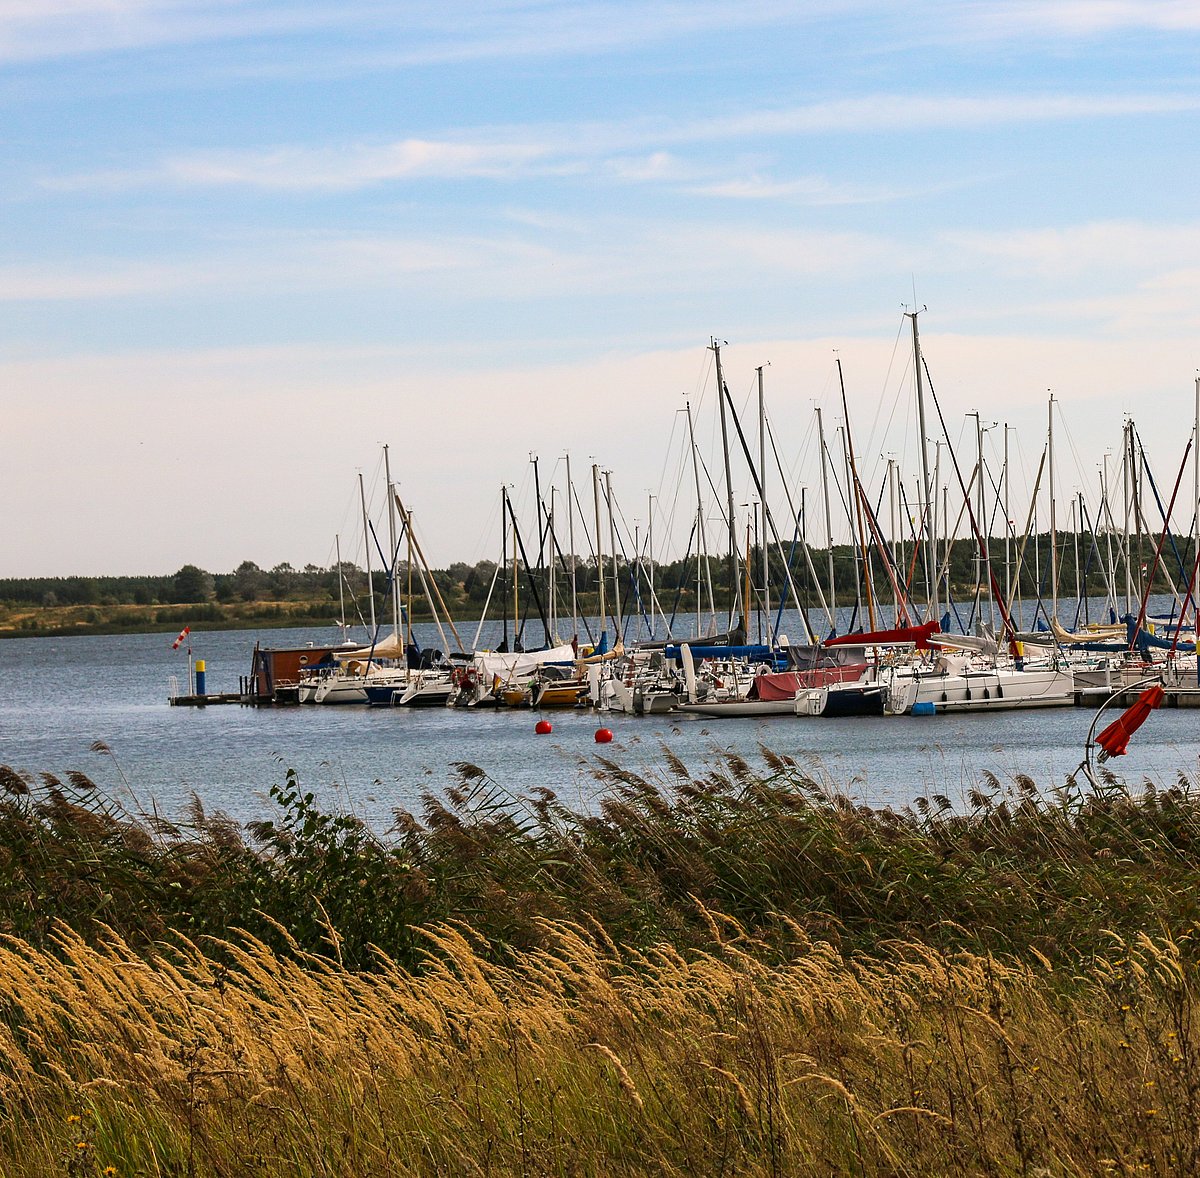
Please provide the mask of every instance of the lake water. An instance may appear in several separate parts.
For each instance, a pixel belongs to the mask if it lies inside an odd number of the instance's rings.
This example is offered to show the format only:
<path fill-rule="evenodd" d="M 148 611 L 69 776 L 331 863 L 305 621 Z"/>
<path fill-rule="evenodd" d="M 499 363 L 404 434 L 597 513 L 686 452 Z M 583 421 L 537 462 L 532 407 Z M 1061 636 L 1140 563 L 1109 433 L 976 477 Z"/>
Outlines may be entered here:
<path fill-rule="evenodd" d="M 169 679 L 174 674 L 187 691 L 187 651 L 171 652 L 171 634 L 15 639 L 0 642 L 0 763 L 35 772 L 80 769 L 120 798 L 129 789 L 143 806 L 152 800 L 167 814 L 177 814 L 194 791 L 209 810 L 220 808 L 242 821 L 271 815 L 267 790 L 292 768 L 324 806 L 355 812 L 381 829 L 390 824 L 393 807 L 418 807 L 422 793 L 439 792 L 455 780 L 454 761 L 471 761 L 514 794 L 547 785 L 569 804 L 592 808 L 603 787 L 595 778 L 598 754 L 642 775 L 659 775 L 664 743 L 696 774 L 715 764 L 720 750 L 735 750 L 756 766 L 762 764 L 760 746 L 792 756 L 819 778 L 867 803 L 901 806 L 926 793 L 943 793 L 957 803 L 990 770 L 1003 781 L 1025 772 L 1045 790 L 1058 786 L 1079 763 L 1093 713 L 1073 708 L 985 715 L 826 720 L 788 717 L 717 720 L 675 716 L 639 717 L 579 711 L 548 713 L 554 733 L 536 737 L 537 714 L 527 711 L 327 707 L 253 708 L 234 705 L 194 709 L 168 706 Z M 1200 750 L 1200 710 L 1166 709 L 1154 713 L 1133 739 L 1128 756 L 1108 763 L 1130 781 L 1172 785 L 1181 771 L 1195 778 Z M 248 674 L 254 642 L 279 647 L 330 642 L 331 627 L 315 629 L 193 633 L 194 656 L 207 660 L 209 692 L 237 691 L 239 677 Z M 600 725 L 613 729 L 614 743 L 599 747 L 593 736 Z M 432 627 L 418 627 L 420 641 L 441 645 Z M 91 751 L 94 741 L 105 741 L 112 755 Z"/>

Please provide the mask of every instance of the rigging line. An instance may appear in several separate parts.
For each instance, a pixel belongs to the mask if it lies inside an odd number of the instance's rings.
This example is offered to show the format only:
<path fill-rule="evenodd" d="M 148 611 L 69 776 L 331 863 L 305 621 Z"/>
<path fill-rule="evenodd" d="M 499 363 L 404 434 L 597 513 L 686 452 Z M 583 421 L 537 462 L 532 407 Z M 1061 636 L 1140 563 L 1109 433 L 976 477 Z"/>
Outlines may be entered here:
<path fill-rule="evenodd" d="M 760 478 L 757 472 L 739 419 L 726 389 L 725 397 L 728 402 L 736 432 L 749 470 L 762 502 L 762 487 Z M 803 610 L 803 606 L 797 590 L 789 575 L 789 589 L 805 629 L 806 638 L 811 641 L 814 637 L 811 627 Z M 770 524 L 772 537 L 782 556 L 782 546 L 768 505 L 763 503 L 765 521 Z M 748 624 L 748 604 L 742 621 Z"/>
<path fill-rule="evenodd" d="M 801 527 L 802 514 L 797 511 L 792 495 L 790 481 L 784 472 L 769 416 L 767 422 L 767 435 L 788 503 L 790 516 L 796 523 L 797 529 Z M 820 607 L 832 630 L 836 625 L 833 615 L 825 598 L 820 582 L 813 564 L 811 550 L 802 531 L 800 541 L 812 585 L 814 586 Z M 814 428 L 810 425 L 810 434 Z"/>
<path fill-rule="evenodd" d="M 950 458 L 964 498 L 968 516 L 977 542 L 981 540 L 978 523 L 974 520 L 974 513 L 970 503 L 970 496 L 963 482 L 962 473 L 952 446 L 949 446 Z M 927 363 L 922 356 L 923 365 L 931 396 L 948 443 L 949 437 L 941 407 L 935 391 Z M 1001 604 L 1000 611 L 1003 624 L 1010 643 L 1015 646 L 1015 631 L 1006 604 Z M 994 600 L 1003 603 L 1003 595 L 1000 591 L 994 569 L 989 566 L 988 573 Z"/>
<path fill-rule="evenodd" d="M 876 442 L 879 419 L 885 398 L 887 383 L 904 328 L 904 321 L 902 317 L 894 342 L 883 389 L 877 399 L 875 415 L 868 433 L 865 453 L 876 453 L 883 449 L 882 440 Z M 905 392 L 902 385 L 897 385 L 887 423 L 881 437 L 886 438 L 891 429 L 898 407 L 902 401 L 907 404 L 909 397 L 901 395 Z M 872 473 L 878 474 L 877 464 Z"/>
<path fill-rule="evenodd" d="M 1189 436 L 1178 475 L 1168 508 L 1164 516 L 1165 521 L 1163 531 L 1157 544 L 1154 558 L 1147 580 L 1136 624 L 1130 637 L 1128 650 L 1132 651 L 1135 647 L 1137 636 L 1141 633 L 1146 617 L 1148 603 L 1156 573 L 1158 568 L 1165 539 L 1170 531 L 1169 519 L 1173 512 L 1176 499 L 1186 471 L 1188 458 L 1195 440 Z M 1179 594 L 1174 593 L 1177 603 Z"/>
<path fill-rule="evenodd" d="M 1147 459 L 1145 450 L 1135 424 L 1134 431 L 1137 438 L 1143 466 L 1149 480 L 1152 491 L 1166 530 L 1182 578 L 1186 579 L 1188 575 L 1183 559 L 1179 552 L 1175 537 L 1171 530 L 1170 520 L 1166 518 L 1160 495 Z M 1179 597 L 1173 584 L 1172 593 L 1178 603 Z"/>

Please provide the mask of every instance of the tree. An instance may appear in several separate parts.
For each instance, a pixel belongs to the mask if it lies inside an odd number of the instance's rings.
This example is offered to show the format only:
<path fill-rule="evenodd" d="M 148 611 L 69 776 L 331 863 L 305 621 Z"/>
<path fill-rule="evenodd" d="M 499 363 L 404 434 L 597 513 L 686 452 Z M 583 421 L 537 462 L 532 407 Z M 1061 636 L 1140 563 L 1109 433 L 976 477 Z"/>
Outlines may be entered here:
<path fill-rule="evenodd" d="M 233 577 L 235 593 L 244 601 L 254 601 L 259 599 L 265 582 L 265 575 L 262 569 L 255 563 L 251 561 L 244 561 L 234 570 Z"/>
<path fill-rule="evenodd" d="M 172 579 L 172 602 L 177 603 L 193 603 L 207 601 L 212 595 L 214 587 L 214 580 L 211 574 L 195 565 L 189 564 L 180 568 Z"/>

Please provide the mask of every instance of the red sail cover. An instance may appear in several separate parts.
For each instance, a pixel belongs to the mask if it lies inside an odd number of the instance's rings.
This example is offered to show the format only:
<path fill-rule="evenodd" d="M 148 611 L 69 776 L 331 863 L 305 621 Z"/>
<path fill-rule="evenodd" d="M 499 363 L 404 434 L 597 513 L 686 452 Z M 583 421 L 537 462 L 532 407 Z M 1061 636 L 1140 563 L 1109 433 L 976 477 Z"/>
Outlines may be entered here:
<path fill-rule="evenodd" d="M 1130 737 L 1145 720 L 1151 711 L 1159 707 L 1165 695 L 1164 689 L 1156 684 L 1143 691 L 1132 705 L 1098 735 L 1096 742 L 1102 749 L 1101 760 L 1126 754 Z"/>
<path fill-rule="evenodd" d="M 917 649 L 929 649 L 929 639 L 933 634 L 941 632 L 938 621 L 930 621 L 920 626 L 870 632 L 849 634 L 828 639 L 822 645 L 829 647 L 840 645 L 855 645 L 864 646 L 914 643 Z"/>
<path fill-rule="evenodd" d="M 780 701 L 793 699 L 801 689 L 834 685 L 843 682 L 855 682 L 864 675 L 868 667 L 867 663 L 853 663 L 836 666 L 822 667 L 802 671 L 767 672 L 756 677 L 751 687 L 750 694 L 752 698 L 770 701 Z"/>

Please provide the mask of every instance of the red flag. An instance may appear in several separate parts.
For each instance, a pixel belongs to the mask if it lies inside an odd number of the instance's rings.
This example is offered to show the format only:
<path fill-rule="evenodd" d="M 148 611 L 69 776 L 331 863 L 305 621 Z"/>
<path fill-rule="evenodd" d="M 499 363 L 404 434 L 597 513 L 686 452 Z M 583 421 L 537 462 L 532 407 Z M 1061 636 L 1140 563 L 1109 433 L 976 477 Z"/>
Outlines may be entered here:
<path fill-rule="evenodd" d="M 1156 684 L 1143 691 L 1132 705 L 1116 720 L 1102 731 L 1096 738 L 1096 743 L 1101 746 L 1100 761 L 1102 762 L 1112 756 L 1120 756 L 1126 753 L 1130 737 L 1145 720 L 1151 711 L 1159 707 L 1165 695 L 1164 689 Z"/>
<path fill-rule="evenodd" d="M 190 632 L 190 625 L 186 625 L 172 644 L 172 649 L 177 650 L 184 641 Z"/>

